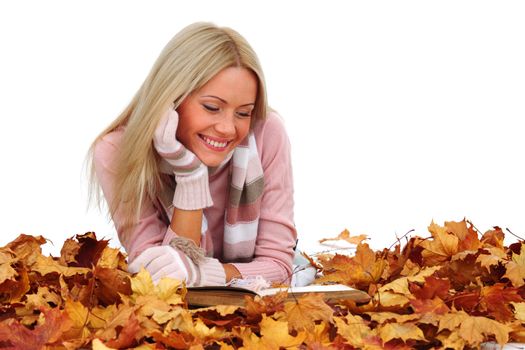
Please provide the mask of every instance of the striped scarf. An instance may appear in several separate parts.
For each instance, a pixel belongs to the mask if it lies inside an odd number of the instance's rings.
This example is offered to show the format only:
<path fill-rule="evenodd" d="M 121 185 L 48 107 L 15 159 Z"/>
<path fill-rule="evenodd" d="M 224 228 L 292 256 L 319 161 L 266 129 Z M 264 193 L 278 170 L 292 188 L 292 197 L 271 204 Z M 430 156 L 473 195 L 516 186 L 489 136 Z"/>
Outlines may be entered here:
<path fill-rule="evenodd" d="M 225 166 L 230 166 L 230 180 L 229 199 L 226 206 L 223 241 L 223 256 L 221 260 L 228 262 L 237 261 L 248 261 L 252 259 L 254 254 L 260 213 L 261 200 L 264 187 L 263 171 L 257 148 L 255 137 L 251 130 L 250 133 L 218 167 L 210 169 L 210 173 L 215 172 Z M 213 254 L 213 249 L 206 243 L 211 241 L 206 219 L 203 215 L 201 245 L 207 254 Z M 169 193 L 164 195 L 161 203 L 165 210 L 166 217 L 168 224 L 173 214 L 173 205 L 165 205 L 173 195 L 173 188 Z"/>

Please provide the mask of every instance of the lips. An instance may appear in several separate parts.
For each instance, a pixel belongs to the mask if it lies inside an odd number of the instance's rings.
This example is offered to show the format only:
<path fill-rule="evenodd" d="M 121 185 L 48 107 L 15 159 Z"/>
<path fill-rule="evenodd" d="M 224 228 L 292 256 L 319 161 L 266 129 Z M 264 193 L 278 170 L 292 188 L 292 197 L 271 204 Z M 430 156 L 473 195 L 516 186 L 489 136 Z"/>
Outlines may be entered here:
<path fill-rule="evenodd" d="M 216 151 L 224 151 L 231 142 L 231 141 L 226 140 L 222 139 L 211 138 L 211 137 L 199 134 L 198 135 L 199 137 L 208 148 L 213 150 Z"/>

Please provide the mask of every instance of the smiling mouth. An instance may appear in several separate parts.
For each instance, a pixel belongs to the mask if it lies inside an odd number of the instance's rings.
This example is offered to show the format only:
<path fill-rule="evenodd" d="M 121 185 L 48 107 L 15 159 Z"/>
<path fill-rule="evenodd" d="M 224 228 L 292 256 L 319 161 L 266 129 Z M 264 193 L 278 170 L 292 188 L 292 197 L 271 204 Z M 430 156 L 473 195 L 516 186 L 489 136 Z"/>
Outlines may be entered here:
<path fill-rule="evenodd" d="M 203 135 L 199 134 L 198 135 L 199 137 L 207 147 L 213 150 L 218 151 L 224 151 L 231 142 L 232 141 L 219 142 L 211 139 Z"/>

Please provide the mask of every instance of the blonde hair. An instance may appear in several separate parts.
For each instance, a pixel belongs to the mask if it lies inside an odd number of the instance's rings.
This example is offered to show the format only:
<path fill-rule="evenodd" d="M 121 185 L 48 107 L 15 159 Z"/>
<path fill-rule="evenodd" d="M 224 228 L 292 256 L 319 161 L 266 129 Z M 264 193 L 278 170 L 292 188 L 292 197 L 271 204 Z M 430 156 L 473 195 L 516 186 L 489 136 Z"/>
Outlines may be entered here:
<path fill-rule="evenodd" d="M 253 72 L 258 81 L 258 86 L 255 107 L 252 114 L 252 126 L 255 121 L 266 117 L 267 101 L 264 76 L 257 56 L 246 40 L 237 32 L 229 28 L 217 26 L 211 23 L 198 22 L 187 26 L 172 38 L 163 49 L 142 85 L 126 108 L 93 142 L 88 153 L 90 164 L 90 203 L 95 194 L 97 203 L 100 204 L 101 193 L 94 169 L 94 147 L 106 135 L 123 126 L 125 130 L 120 145 L 115 165 L 116 173 L 114 180 L 114 198 L 106 198 L 111 216 L 117 211 L 124 219 L 119 228 L 124 234 L 137 223 L 143 203 L 147 200 L 154 201 L 169 181 L 159 171 L 159 157 L 155 151 L 152 142 L 155 129 L 166 109 L 173 103 L 176 109 L 188 95 L 199 89 L 223 69 L 230 67 L 243 67 Z"/>

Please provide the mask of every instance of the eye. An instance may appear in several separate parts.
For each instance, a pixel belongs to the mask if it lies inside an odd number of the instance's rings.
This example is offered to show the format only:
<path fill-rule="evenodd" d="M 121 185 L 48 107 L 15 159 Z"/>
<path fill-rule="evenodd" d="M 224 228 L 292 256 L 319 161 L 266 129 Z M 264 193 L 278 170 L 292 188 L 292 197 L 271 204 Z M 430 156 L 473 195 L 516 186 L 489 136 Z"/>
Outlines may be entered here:
<path fill-rule="evenodd" d="M 215 106 L 207 104 L 202 104 L 205 109 L 212 112 L 216 112 L 219 111 L 219 108 Z"/>
<path fill-rule="evenodd" d="M 243 118 L 247 118 L 251 117 L 251 112 L 237 112 L 237 114 L 238 116 Z"/>

